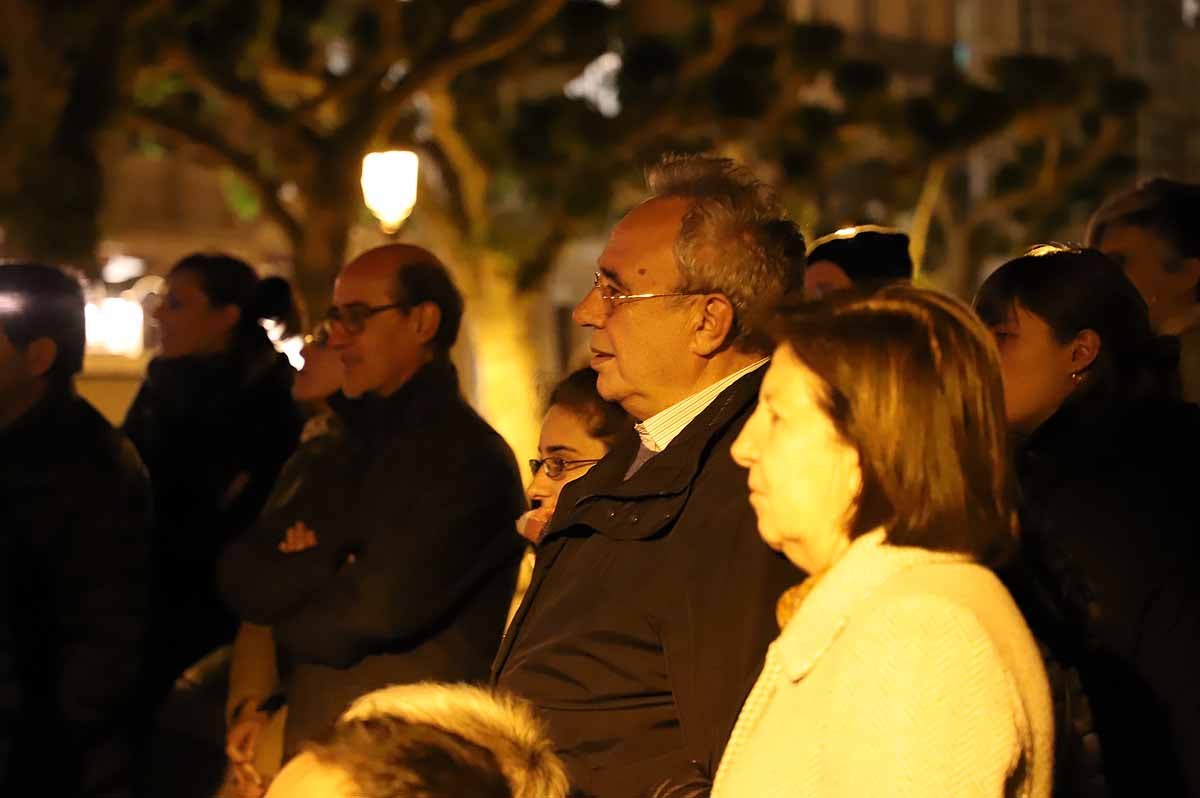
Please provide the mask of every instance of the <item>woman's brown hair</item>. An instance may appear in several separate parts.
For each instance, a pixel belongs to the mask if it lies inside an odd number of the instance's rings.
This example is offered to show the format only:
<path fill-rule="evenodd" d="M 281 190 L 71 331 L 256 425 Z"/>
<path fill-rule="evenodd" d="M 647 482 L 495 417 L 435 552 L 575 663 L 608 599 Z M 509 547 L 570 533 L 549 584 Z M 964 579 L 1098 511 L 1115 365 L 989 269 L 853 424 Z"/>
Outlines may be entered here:
<path fill-rule="evenodd" d="M 985 562 L 995 562 L 1008 554 L 1012 533 L 1002 386 L 998 358 L 990 333 L 964 303 L 931 291 L 896 283 L 871 294 L 839 294 L 816 304 L 790 298 L 782 304 L 774 325 L 778 343 L 789 347 L 826 384 L 825 409 L 842 438 L 858 450 L 863 484 L 849 525 L 852 538 L 882 526 L 892 544 L 968 553 Z"/>

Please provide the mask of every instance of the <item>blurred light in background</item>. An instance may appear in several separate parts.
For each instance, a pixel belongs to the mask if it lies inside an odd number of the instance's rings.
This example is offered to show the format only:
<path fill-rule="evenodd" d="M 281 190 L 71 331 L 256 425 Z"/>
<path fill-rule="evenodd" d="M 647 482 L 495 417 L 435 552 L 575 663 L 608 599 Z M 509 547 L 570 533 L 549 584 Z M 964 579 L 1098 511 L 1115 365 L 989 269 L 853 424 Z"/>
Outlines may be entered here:
<path fill-rule="evenodd" d="M 617 80 L 622 64 L 621 56 L 614 52 L 607 52 L 598 57 L 586 66 L 581 74 L 567 83 L 564 88 L 564 95 L 571 99 L 583 99 L 594 107 L 604 116 L 610 118 L 617 116 L 621 110 Z"/>
<path fill-rule="evenodd" d="M 146 273 L 146 263 L 142 259 L 126 255 L 116 255 L 108 259 L 102 268 L 102 277 L 105 283 L 118 284 L 141 277 Z"/>
<path fill-rule="evenodd" d="M 365 203 L 378 220 L 383 230 L 389 234 L 395 233 L 412 212 L 416 200 L 419 159 L 412 151 L 391 151 L 370 153 L 363 158 L 361 184 Z"/>
<path fill-rule="evenodd" d="M 302 336 L 296 335 L 285 337 L 285 326 L 274 319 L 262 319 L 260 323 L 277 351 L 284 354 L 293 368 L 298 371 L 303 368 L 305 361 L 301 353 L 304 344 Z"/>
<path fill-rule="evenodd" d="M 130 290 L 117 297 L 105 297 L 89 301 L 85 306 L 86 337 L 88 350 L 92 352 L 136 358 L 142 354 L 144 346 L 144 312 L 141 304 Z"/>

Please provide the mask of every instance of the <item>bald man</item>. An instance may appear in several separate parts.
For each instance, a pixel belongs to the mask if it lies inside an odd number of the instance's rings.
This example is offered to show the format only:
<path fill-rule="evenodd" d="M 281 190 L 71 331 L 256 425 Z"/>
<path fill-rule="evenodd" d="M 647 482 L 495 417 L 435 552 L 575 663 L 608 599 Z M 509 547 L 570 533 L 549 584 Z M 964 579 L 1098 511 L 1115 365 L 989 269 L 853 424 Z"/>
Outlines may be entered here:
<path fill-rule="evenodd" d="M 281 501 L 246 539 L 232 546 L 222 562 L 221 581 L 227 599 L 244 621 L 270 626 L 292 672 L 286 682 L 287 718 L 284 753 L 294 753 L 299 742 L 322 736 L 354 697 L 389 684 L 423 680 L 480 681 L 487 677 L 490 660 L 498 646 L 522 548 L 512 528 L 525 503 L 515 461 L 506 443 L 463 399 L 449 354 L 460 325 L 464 302 L 443 265 L 428 251 L 408 245 L 392 245 L 367 251 L 342 268 L 323 328 L 344 366 L 342 394 L 331 402 L 337 412 L 336 434 L 342 437 L 322 455 L 324 467 L 310 469 L 315 478 L 286 488 L 301 501 Z M 294 531 L 301 523 L 305 532 L 298 542 Z"/>

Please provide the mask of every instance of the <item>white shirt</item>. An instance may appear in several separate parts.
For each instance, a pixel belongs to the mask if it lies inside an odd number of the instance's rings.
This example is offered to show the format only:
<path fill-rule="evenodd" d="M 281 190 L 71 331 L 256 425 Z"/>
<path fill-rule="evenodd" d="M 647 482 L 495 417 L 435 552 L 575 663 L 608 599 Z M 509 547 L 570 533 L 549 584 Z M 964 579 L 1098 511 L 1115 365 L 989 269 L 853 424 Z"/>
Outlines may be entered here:
<path fill-rule="evenodd" d="M 768 363 L 771 358 L 765 357 L 755 362 L 648 418 L 634 427 L 640 438 L 643 446 L 650 451 L 656 453 L 663 451 L 680 432 L 706 409 L 724 390 L 743 377 Z"/>

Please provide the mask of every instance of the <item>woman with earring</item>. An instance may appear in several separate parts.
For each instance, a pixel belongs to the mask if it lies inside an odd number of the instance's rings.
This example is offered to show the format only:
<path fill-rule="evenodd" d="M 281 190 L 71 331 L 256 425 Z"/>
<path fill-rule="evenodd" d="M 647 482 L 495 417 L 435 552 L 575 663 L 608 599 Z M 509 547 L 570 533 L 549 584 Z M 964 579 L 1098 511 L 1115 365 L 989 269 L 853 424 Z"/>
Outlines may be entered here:
<path fill-rule="evenodd" d="M 1154 335 L 1144 301 L 1116 263 L 1097 251 L 1048 245 L 1003 265 L 984 282 L 975 301 L 976 310 L 993 332 L 1000 352 L 1008 425 L 1016 443 L 1015 462 L 1021 497 L 1022 559 L 1009 579 L 1036 633 L 1049 648 L 1051 658 L 1077 671 L 1090 707 L 1110 795 L 1140 794 L 1152 780 L 1156 794 L 1200 794 L 1200 690 L 1192 669 L 1200 654 L 1200 569 L 1195 459 L 1200 449 L 1200 409 L 1178 399 L 1177 341 Z"/>

